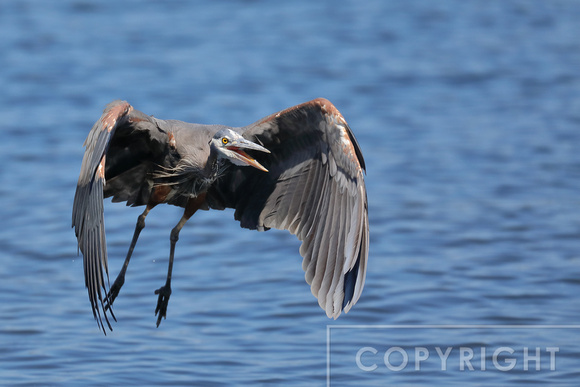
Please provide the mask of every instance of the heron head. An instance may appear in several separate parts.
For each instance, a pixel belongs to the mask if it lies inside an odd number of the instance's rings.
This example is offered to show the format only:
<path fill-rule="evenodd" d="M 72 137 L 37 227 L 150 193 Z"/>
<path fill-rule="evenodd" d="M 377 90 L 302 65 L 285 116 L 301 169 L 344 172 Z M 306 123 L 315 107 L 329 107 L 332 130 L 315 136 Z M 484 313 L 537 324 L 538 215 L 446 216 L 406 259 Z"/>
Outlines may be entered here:
<path fill-rule="evenodd" d="M 243 150 L 247 149 L 270 153 L 269 150 L 244 138 L 238 133 L 225 127 L 216 133 L 210 142 L 210 146 L 216 149 L 218 159 L 225 159 L 236 165 L 243 166 L 252 166 L 263 171 L 268 172 L 268 170 L 252 157 Z"/>

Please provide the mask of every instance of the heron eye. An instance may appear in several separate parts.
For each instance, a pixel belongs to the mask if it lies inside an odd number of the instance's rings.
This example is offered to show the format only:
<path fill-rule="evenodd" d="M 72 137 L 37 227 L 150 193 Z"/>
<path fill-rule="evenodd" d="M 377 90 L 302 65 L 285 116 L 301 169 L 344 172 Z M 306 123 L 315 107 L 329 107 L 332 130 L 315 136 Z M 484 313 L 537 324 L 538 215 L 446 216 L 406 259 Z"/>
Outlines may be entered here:
<path fill-rule="evenodd" d="M 225 145 L 227 145 L 229 141 L 226 137 L 223 137 L 222 139 L 222 143 Z"/>

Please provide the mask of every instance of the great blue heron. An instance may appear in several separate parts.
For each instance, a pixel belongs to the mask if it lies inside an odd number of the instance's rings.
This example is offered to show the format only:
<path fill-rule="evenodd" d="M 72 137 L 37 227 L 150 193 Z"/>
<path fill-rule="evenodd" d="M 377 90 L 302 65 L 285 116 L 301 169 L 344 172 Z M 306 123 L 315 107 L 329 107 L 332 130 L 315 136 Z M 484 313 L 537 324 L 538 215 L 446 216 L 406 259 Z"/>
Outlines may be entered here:
<path fill-rule="evenodd" d="M 73 206 L 72 222 L 83 257 L 85 282 L 94 316 L 102 330 L 106 332 L 103 319 L 112 331 L 107 312 L 116 321 L 111 307 L 123 284 L 128 264 L 148 213 L 158 204 L 166 203 L 186 208 L 184 214 L 170 233 L 170 250 L 166 284 L 154 292 L 159 295 L 155 313 L 158 325 L 166 315 L 171 289 L 171 278 L 175 247 L 180 231 L 189 218 L 198 210 L 233 208 L 242 227 L 263 231 L 272 228 L 288 230 L 303 242 L 300 248 L 306 280 L 328 317 L 338 318 L 342 310 L 347 312 L 359 299 L 365 280 L 369 242 L 367 198 L 363 174 L 365 165 L 358 143 L 340 112 L 327 99 L 316 99 L 274 114 L 246 127 L 236 128 L 219 125 L 192 124 L 174 120 L 162 120 L 143 114 L 124 101 L 115 101 L 109 104 L 88 135 Z M 122 268 L 113 285 L 109 287 L 103 208 L 103 198 L 112 196 L 112 202 L 124 202 L 132 206 L 146 205 L 145 209 L 138 219 L 132 240 Z"/>

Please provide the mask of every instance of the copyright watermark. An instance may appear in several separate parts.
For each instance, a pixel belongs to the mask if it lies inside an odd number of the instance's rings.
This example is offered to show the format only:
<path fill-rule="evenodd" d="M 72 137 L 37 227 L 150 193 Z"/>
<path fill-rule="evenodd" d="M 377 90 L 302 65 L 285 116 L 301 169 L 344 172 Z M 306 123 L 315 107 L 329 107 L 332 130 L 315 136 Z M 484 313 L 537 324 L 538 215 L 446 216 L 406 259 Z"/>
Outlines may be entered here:
<path fill-rule="evenodd" d="M 580 325 L 368 325 L 327 325 L 327 385 L 371 385 L 387 381 L 394 385 L 417 385 L 436 380 L 441 384 L 475 381 L 486 384 L 506 384 L 514 378 L 533 381 L 540 377 L 551 378 L 569 374 L 577 368 L 577 361 L 580 357 Z"/>
<path fill-rule="evenodd" d="M 551 371 L 556 371 L 556 355 L 559 351 L 559 347 L 533 348 L 523 347 L 521 357 L 513 347 L 499 347 L 492 350 L 486 347 L 473 348 L 469 347 L 462 347 L 456 348 L 450 347 L 442 348 L 437 346 L 432 349 L 425 347 L 415 347 L 410 350 L 397 346 L 387 348 L 383 354 L 373 347 L 363 347 L 358 350 L 355 357 L 356 364 L 359 369 L 366 372 L 371 372 L 384 365 L 388 370 L 398 372 L 406 369 L 410 366 L 416 371 L 420 371 L 423 364 L 433 361 L 439 366 L 441 371 L 447 371 L 450 364 L 452 369 L 473 371 L 477 370 L 484 371 L 489 370 L 489 362 L 495 370 L 507 372 L 515 369 L 520 359 L 522 363 L 522 370 L 527 371 L 531 369 L 538 371 L 542 370 L 542 364 Z M 492 352 L 490 358 L 486 357 L 488 352 Z M 411 356 L 414 358 L 411 365 L 409 360 Z M 476 354 L 480 355 L 479 359 L 475 360 Z M 458 355 L 452 358 L 451 354 Z"/>

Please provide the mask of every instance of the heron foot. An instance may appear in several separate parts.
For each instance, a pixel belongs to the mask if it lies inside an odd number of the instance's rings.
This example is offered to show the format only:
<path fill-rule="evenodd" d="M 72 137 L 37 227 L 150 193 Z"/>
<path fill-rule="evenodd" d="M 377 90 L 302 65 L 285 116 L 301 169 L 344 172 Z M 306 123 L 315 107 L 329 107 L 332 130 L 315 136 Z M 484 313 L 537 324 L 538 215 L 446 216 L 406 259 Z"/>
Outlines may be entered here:
<path fill-rule="evenodd" d="M 104 309 L 105 311 L 109 310 L 112 306 L 114 301 L 118 295 L 120 290 L 123 285 L 125 280 L 124 273 L 120 273 L 119 275 L 114 282 L 106 296 Z"/>
<path fill-rule="evenodd" d="M 156 292 L 154 293 L 159 295 L 157 305 L 155 311 L 155 315 L 158 316 L 156 326 L 159 327 L 162 317 L 166 319 L 166 315 L 168 303 L 171 293 L 171 288 L 169 282 L 164 286 L 154 291 Z"/>

